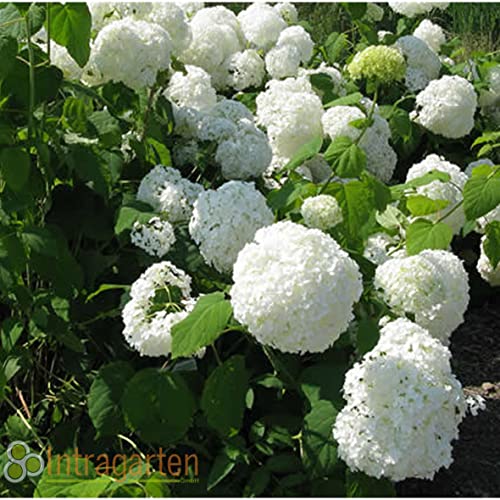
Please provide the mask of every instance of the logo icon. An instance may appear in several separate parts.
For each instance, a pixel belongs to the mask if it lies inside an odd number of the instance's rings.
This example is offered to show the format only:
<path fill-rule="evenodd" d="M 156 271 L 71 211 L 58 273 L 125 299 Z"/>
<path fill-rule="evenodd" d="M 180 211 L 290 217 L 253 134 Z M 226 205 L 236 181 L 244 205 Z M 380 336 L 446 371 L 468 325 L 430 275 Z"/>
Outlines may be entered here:
<path fill-rule="evenodd" d="M 35 453 L 31 453 L 28 445 L 22 441 L 15 441 L 10 443 L 7 450 L 8 461 L 5 465 L 4 470 L 4 477 L 12 483 L 18 483 L 25 479 L 26 476 L 35 477 L 39 475 L 44 471 L 45 463 L 42 457 Z"/>

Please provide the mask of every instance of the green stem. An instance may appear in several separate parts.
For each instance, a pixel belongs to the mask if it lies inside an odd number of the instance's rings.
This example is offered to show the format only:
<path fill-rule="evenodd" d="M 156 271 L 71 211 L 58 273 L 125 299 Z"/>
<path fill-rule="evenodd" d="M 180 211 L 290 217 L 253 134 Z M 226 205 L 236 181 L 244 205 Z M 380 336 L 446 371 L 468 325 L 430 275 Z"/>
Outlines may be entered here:
<path fill-rule="evenodd" d="M 35 85 L 34 62 L 34 56 L 33 49 L 31 41 L 30 28 L 29 16 L 26 14 L 25 20 L 25 24 L 27 36 L 27 41 L 29 60 L 29 90 L 28 125 L 28 139 L 31 140 L 34 133 L 33 120 L 35 97 Z"/>

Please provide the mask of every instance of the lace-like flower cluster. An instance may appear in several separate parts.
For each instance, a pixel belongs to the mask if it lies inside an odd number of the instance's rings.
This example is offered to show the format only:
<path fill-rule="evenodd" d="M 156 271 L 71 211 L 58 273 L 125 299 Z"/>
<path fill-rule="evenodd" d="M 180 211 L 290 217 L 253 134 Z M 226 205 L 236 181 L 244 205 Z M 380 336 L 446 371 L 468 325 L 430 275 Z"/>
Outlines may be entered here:
<path fill-rule="evenodd" d="M 146 224 L 135 221 L 131 233 L 131 239 L 132 243 L 142 249 L 150 255 L 161 258 L 168 253 L 171 247 L 176 242 L 173 226 L 167 221 L 165 221 L 158 217 L 153 217 Z"/>

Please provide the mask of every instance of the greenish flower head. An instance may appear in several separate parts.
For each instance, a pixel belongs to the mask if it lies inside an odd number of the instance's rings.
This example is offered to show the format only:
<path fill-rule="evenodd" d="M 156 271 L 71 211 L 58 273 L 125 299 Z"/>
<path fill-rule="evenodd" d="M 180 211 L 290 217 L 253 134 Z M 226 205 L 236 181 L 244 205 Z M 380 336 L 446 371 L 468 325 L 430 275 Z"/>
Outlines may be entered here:
<path fill-rule="evenodd" d="M 365 78 L 369 80 L 375 80 L 381 83 L 386 84 L 403 79 L 406 71 L 405 64 L 405 60 L 402 54 L 395 48 L 380 45 L 378 46 L 371 46 L 356 54 L 352 61 L 348 66 L 349 73 L 353 79 L 358 79 Z"/>

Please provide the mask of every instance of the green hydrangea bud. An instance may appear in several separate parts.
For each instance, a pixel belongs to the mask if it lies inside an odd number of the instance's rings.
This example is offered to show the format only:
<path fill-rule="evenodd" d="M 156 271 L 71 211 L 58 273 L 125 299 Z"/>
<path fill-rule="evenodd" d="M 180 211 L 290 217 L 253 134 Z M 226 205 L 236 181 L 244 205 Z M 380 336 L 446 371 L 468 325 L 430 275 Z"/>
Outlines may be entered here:
<path fill-rule="evenodd" d="M 395 48 L 380 45 L 378 46 L 371 46 L 356 54 L 352 61 L 348 66 L 349 73 L 353 79 L 365 78 L 369 80 L 376 80 L 385 84 L 401 80 L 405 77 L 406 68 L 405 67 L 405 60 L 402 54 Z"/>

